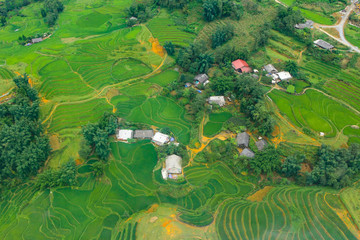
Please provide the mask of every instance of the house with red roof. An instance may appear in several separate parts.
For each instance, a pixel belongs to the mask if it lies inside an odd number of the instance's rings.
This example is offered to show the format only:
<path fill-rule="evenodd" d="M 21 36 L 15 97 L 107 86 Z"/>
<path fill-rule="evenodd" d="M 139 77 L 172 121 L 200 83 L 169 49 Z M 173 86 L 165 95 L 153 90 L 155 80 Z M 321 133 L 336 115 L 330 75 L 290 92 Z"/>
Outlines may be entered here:
<path fill-rule="evenodd" d="M 239 59 L 236 60 L 232 62 L 232 66 L 237 72 L 244 73 L 248 73 L 252 71 L 252 70 L 249 66 L 246 61 Z"/>

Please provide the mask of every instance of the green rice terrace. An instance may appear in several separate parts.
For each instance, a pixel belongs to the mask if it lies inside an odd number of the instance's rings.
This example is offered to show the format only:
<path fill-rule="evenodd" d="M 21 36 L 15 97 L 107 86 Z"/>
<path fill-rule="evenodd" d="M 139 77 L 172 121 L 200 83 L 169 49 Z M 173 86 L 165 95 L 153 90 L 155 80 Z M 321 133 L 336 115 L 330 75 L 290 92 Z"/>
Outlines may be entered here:
<path fill-rule="evenodd" d="M 358 15 L 359 6 L 346 1 L 300 0 L 263 1 L 243 0 L 166 1 L 162 0 L 0 0 L 0 239 L 128 239 L 209 239 L 220 240 L 257 239 L 360 240 L 360 56 L 351 44 L 359 46 L 359 28 L 345 21 L 344 32 L 350 45 L 344 44 L 335 28 L 321 28 L 339 23 L 348 10 Z M 329 50 L 312 43 L 317 39 L 324 39 L 333 47 Z M 295 24 L 313 20 L 314 26 L 304 29 L 295 29 Z M 281 79 L 281 71 L 292 75 L 289 79 Z M 274 74 L 264 67 L 269 64 L 276 70 Z M 236 67 L 236 61 L 240 60 L 242 66 Z"/>

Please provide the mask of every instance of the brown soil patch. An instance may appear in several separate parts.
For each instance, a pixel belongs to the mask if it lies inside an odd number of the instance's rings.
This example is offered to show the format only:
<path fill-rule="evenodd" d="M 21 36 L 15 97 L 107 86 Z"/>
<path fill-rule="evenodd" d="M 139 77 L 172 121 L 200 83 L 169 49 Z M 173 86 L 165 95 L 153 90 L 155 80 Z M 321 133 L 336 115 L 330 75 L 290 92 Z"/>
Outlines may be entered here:
<path fill-rule="evenodd" d="M 41 100 L 41 102 L 46 104 L 47 103 L 51 101 L 49 100 L 48 100 L 44 97 L 42 97 Z"/>
<path fill-rule="evenodd" d="M 157 221 L 159 219 L 157 218 L 159 217 L 155 216 L 150 219 L 150 223 L 153 223 Z"/>
<path fill-rule="evenodd" d="M 53 151 L 55 151 L 59 149 L 60 149 L 60 144 L 59 139 L 57 135 L 53 135 L 49 137 L 50 141 L 50 145 Z"/>
<path fill-rule="evenodd" d="M 334 28 L 322 28 L 323 30 L 327 32 L 333 36 L 337 38 L 340 38 L 339 32 Z"/>
<path fill-rule="evenodd" d="M 247 198 L 247 200 L 253 201 L 253 202 L 257 201 L 258 202 L 262 201 L 264 198 L 273 187 L 271 186 L 265 186 L 264 188 L 259 190 L 252 195 Z"/>
<path fill-rule="evenodd" d="M 280 129 L 278 125 L 276 125 L 272 134 L 273 137 L 278 136 L 280 133 Z"/>
<path fill-rule="evenodd" d="M 83 164 L 83 160 L 79 159 L 77 159 L 76 158 L 75 163 L 77 166 Z"/>
<path fill-rule="evenodd" d="M 118 95 L 120 95 L 120 93 L 118 89 L 112 88 L 108 90 L 106 94 L 106 97 L 110 100 L 114 97 Z"/>
<path fill-rule="evenodd" d="M 309 164 L 308 163 L 304 163 L 301 165 L 301 170 L 299 171 L 303 173 L 306 172 L 311 172 L 312 170 Z"/>

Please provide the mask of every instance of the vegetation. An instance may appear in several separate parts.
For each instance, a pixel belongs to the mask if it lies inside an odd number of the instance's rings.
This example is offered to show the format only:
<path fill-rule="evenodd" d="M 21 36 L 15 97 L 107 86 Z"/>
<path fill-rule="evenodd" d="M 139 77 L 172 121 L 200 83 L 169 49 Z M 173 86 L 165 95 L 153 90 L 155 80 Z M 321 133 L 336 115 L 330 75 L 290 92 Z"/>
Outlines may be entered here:
<path fill-rule="evenodd" d="M 50 151 L 49 138 L 44 134 L 44 130 L 39 122 L 39 105 L 38 94 L 36 90 L 29 85 L 28 81 L 28 77 L 26 75 L 13 78 L 16 85 L 15 94 L 15 98 L 11 100 L 11 104 L 0 104 L 0 111 L 0 182 L 2 183 L 15 178 L 24 180 L 31 176 L 35 176 L 44 163 L 48 158 Z"/>

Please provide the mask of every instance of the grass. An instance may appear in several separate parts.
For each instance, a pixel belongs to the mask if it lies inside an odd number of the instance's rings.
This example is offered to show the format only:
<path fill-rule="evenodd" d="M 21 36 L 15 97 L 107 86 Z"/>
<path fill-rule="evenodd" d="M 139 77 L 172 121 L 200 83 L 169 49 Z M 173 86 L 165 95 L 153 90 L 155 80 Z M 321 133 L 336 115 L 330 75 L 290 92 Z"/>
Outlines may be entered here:
<path fill-rule="evenodd" d="M 359 185 L 360 184 L 357 184 L 352 187 L 350 187 L 341 192 L 340 197 L 353 218 L 355 222 L 358 227 L 360 226 L 360 208 L 358 200 L 360 198 Z"/>
<path fill-rule="evenodd" d="M 355 46 L 360 47 L 360 28 L 350 25 L 346 25 L 346 26 L 344 30 L 346 39 L 352 44 Z"/>
<path fill-rule="evenodd" d="M 179 72 L 172 70 L 167 70 L 164 72 L 160 73 L 160 74 L 147 79 L 144 81 L 146 82 L 158 84 L 159 86 L 164 87 L 173 82 L 177 80 L 179 76 Z"/>
<path fill-rule="evenodd" d="M 269 95 L 279 108 L 281 112 L 287 116 L 293 123 L 299 127 L 307 127 L 317 132 L 325 132 L 327 136 L 335 136 L 336 132 L 340 130 L 347 125 L 357 124 L 360 120 L 358 116 L 341 104 L 336 102 L 320 93 L 313 90 L 308 90 L 305 95 L 297 96 L 292 96 L 279 91 L 272 91 Z"/>
<path fill-rule="evenodd" d="M 311 10 L 300 8 L 300 12 L 301 11 L 305 18 L 308 19 L 312 20 L 317 23 L 325 25 L 331 25 L 335 23 L 335 20 L 331 18 L 326 16 L 323 14 L 322 13 Z M 299 9 L 299 8 L 295 7 L 294 8 L 295 10 Z"/>
<path fill-rule="evenodd" d="M 107 21 L 111 19 L 111 15 L 109 14 L 103 14 L 96 11 L 93 11 L 93 12 L 83 16 L 79 17 L 76 23 L 79 27 L 83 28 L 90 27 L 94 28 L 99 27 Z"/>

